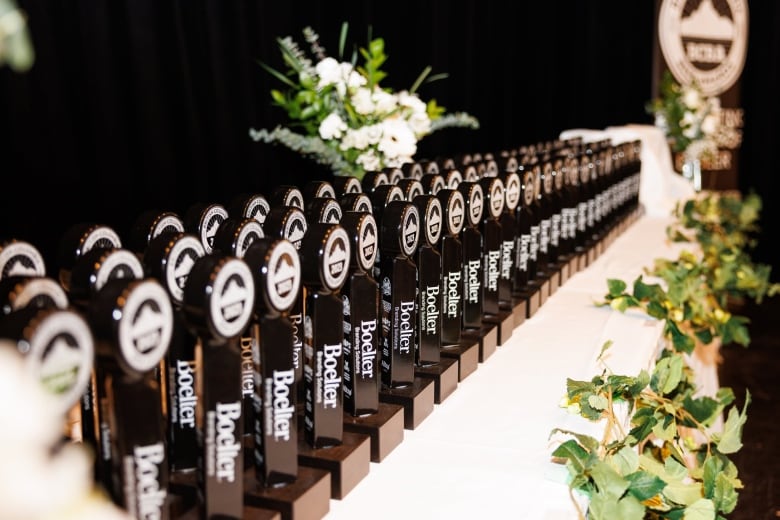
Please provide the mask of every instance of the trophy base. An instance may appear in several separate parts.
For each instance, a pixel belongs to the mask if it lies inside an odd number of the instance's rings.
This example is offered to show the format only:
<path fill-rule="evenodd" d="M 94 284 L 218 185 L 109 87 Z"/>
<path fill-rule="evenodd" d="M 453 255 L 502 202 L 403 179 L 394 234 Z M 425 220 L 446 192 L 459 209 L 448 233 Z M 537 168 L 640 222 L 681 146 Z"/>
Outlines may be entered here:
<path fill-rule="evenodd" d="M 446 357 L 442 357 L 438 363 L 426 366 L 415 366 L 415 376 L 432 379 L 434 383 L 434 404 L 440 404 L 456 390 L 458 383 L 458 360 L 453 358 Z"/>
<path fill-rule="evenodd" d="M 311 467 L 299 466 L 298 475 L 295 481 L 280 487 L 266 487 L 257 482 L 255 478 L 254 469 L 247 469 L 244 474 L 244 491 L 245 513 L 247 507 L 260 507 L 273 510 L 280 513 L 282 520 L 319 520 L 328 513 L 330 509 L 331 475 L 328 471 Z M 241 519 L 253 518 L 245 515 Z"/>
<path fill-rule="evenodd" d="M 559 283 L 561 287 L 567 282 L 571 275 L 570 268 L 570 258 L 567 256 L 559 258 L 558 264 L 560 276 Z"/>
<path fill-rule="evenodd" d="M 403 406 L 380 402 L 376 413 L 357 417 L 345 413 L 343 425 L 344 431 L 367 435 L 370 439 L 371 462 L 380 462 L 402 442 L 404 435 Z"/>
<path fill-rule="evenodd" d="M 528 301 L 526 297 L 523 297 L 516 294 L 512 294 L 511 301 L 502 303 L 504 310 L 511 310 L 513 316 L 514 326 L 516 328 L 523 324 L 526 320 L 527 314 Z"/>
<path fill-rule="evenodd" d="M 487 322 L 482 322 L 481 328 L 467 328 L 462 331 L 462 336 L 478 339 L 479 349 L 479 354 L 478 361 L 482 363 L 495 353 L 497 346 L 497 339 L 498 333 L 496 324 Z"/>
<path fill-rule="evenodd" d="M 461 337 L 459 344 L 452 344 L 442 345 L 441 352 L 442 358 L 456 358 L 458 367 L 458 382 L 462 381 L 477 369 L 479 361 L 479 342 L 471 338 Z"/>
<path fill-rule="evenodd" d="M 491 323 L 496 325 L 497 335 L 497 345 L 500 346 L 508 342 L 512 335 L 515 327 L 514 316 L 513 312 L 510 310 L 499 309 L 498 314 L 487 314 L 483 316 L 483 322 Z"/>
<path fill-rule="evenodd" d="M 535 279 L 529 282 L 529 286 L 537 288 L 539 293 L 539 306 L 541 307 L 547 300 L 550 295 L 550 284 L 549 275 L 546 273 L 540 275 Z"/>
<path fill-rule="evenodd" d="M 343 433 L 341 444 L 325 448 L 313 448 L 303 440 L 303 429 L 301 426 L 299 435 L 298 450 L 298 461 L 301 466 L 311 467 L 328 471 L 330 475 L 331 490 L 330 497 L 334 499 L 342 499 L 369 473 L 370 465 L 370 441 L 368 435 L 347 432 Z"/>
<path fill-rule="evenodd" d="M 424 379 L 419 377 L 415 377 L 413 383 L 405 387 L 399 388 L 383 388 L 380 390 L 379 397 L 380 402 L 401 405 L 404 409 L 404 428 L 412 430 L 419 426 L 432 412 L 434 407 L 434 383 L 429 379 Z"/>
<path fill-rule="evenodd" d="M 526 300 L 526 319 L 530 319 L 535 315 L 539 308 L 541 303 L 540 291 L 539 287 L 529 284 L 526 287 L 526 288 L 513 294 L 513 298 L 517 300 L 522 299 Z"/>
<path fill-rule="evenodd" d="M 550 286 L 549 291 L 549 296 L 554 295 L 561 285 L 561 281 L 560 266 L 557 264 L 549 264 L 548 269 Z"/>
<path fill-rule="evenodd" d="M 584 270 L 588 267 L 589 263 L 589 248 L 585 248 L 587 249 L 578 250 L 578 271 Z"/>

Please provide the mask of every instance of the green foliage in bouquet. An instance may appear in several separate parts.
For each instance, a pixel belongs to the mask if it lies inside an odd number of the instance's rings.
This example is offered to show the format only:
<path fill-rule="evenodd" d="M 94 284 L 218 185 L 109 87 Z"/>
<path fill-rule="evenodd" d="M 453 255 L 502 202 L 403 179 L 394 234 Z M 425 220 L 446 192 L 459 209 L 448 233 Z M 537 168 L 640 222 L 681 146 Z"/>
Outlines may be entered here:
<path fill-rule="evenodd" d="M 738 501 L 738 489 L 743 488 L 736 465 L 728 458 L 742 448 L 742 430 L 747 418 L 746 410 L 750 400 L 748 392 L 742 412 L 731 406 L 722 433 L 710 433 L 708 428 L 735 399 L 731 388 L 721 388 L 715 398 L 697 396 L 692 372 L 685 364 L 682 354 L 666 349 L 650 375 L 646 370 L 635 377 L 611 374 L 607 371 L 589 381 L 567 380 L 566 404 L 570 411 L 592 421 L 604 421 L 605 433 L 602 439 L 557 428 L 550 433 L 567 437 L 552 453 L 555 460 L 566 464 L 570 477 L 570 489 L 584 493 L 588 500 L 587 517 L 591 520 L 627 520 L 684 519 L 713 520 L 733 511 Z M 626 413 L 630 415 L 630 423 L 624 427 Z"/>
<path fill-rule="evenodd" d="M 256 141 L 282 145 L 328 167 L 337 175 L 351 175 L 360 179 L 368 171 L 378 171 L 412 162 L 420 139 L 439 129 L 450 127 L 479 128 L 477 118 L 463 112 L 450 114 L 434 100 L 423 102 L 415 91 L 424 83 L 444 78 L 445 74 L 431 75 L 431 67 L 426 67 L 410 89 L 396 92 L 379 85 L 388 76 L 383 67 L 388 58 L 383 38 L 370 38 L 367 45 L 354 51 L 348 61 L 343 58 L 348 26 L 345 22 L 340 35 L 338 59 L 327 56 L 317 34 L 308 26 L 302 31 L 311 51 L 311 56 L 304 52 L 291 37 L 277 39 L 287 71 L 281 72 L 265 63 L 259 63 L 263 68 L 286 86 L 286 90 L 272 89 L 271 96 L 274 104 L 285 111 L 289 119 L 289 127 L 279 126 L 273 129 L 250 129 L 250 136 Z"/>

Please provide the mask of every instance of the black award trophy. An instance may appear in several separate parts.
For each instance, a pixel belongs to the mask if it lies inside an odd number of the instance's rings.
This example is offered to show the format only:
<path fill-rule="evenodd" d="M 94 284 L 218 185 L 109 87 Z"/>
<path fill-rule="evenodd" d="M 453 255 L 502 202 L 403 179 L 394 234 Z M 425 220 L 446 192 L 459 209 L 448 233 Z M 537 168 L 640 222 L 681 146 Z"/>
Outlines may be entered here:
<path fill-rule="evenodd" d="M 289 240 L 295 247 L 299 251 L 308 226 L 303 210 L 293 206 L 278 206 L 272 208 L 267 218 L 264 227 L 265 235 L 269 237 L 277 237 Z M 298 395 L 296 401 L 301 414 L 304 400 L 303 374 L 303 356 L 305 297 L 305 289 L 301 283 L 298 294 L 288 316 L 293 326 L 293 357 L 295 369 L 295 379 Z"/>
<path fill-rule="evenodd" d="M 389 184 L 389 178 L 385 172 L 366 172 L 361 181 L 362 192 L 370 194 L 379 186 Z"/>
<path fill-rule="evenodd" d="M 465 179 L 460 169 L 450 169 L 452 170 L 447 170 L 442 173 L 446 187 L 450 189 L 457 189 L 459 185 Z"/>
<path fill-rule="evenodd" d="M 73 225 L 66 230 L 59 243 L 58 252 L 58 279 L 67 293 L 70 288 L 70 282 L 71 270 L 77 259 L 94 247 L 109 248 L 119 248 L 123 246 L 118 234 L 111 228 L 102 224 L 86 222 Z"/>
<path fill-rule="evenodd" d="M 508 341 L 514 330 L 514 317 L 512 311 L 502 308 L 501 303 L 499 286 L 503 269 L 502 265 L 504 254 L 503 230 L 499 219 L 504 212 L 506 194 L 503 180 L 497 177 L 484 177 L 479 182 L 484 195 L 484 209 L 479 228 L 483 238 L 483 251 L 483 322 L 491 323 L 496 325 L 497 339 L 497 345 L 502 345 Z"/>
<path fill-rule="evenodd" d="M 46 276 L 46 267 L 45 262 L 39 250 L 32 244 L 23 240 L 12 238 L 0 242 L 0 280 L 6 277 L 13 276 Z"/>
<path fill-rule="evenodd" d="M 349 236 L 351 244 L 349 275 L 341 291 L 343 303 L 344 367 L 343 387 L 344 395 L 344 430 L 368 435 L 371 441 L 371 462 L 379 462 L 404 440 L 403 406 L 379 402 L 380 378 L 380 347 L 381 325 L 379 307 L 379 287 L 373 276 L 373 270 L 378 252 L 379 234 L 376 221 L 370 212 L 348 212 L 342 216 L 341 225 Z"/>
<path fill-rule="evenodd" d="M 430 174 L 424 174 L 420 180 L 423 187 L 424 193 L 433 195 L 437 195 L 439 191 L 447 187 L 444 177 L 439 174 L 428 173 Z"/>
<path fill-rule="evenodd" d="M 442 357 L 456 358 L 458 366 L 458 380 L 462 381 L 477 369 L 479 361 L 479 340 L 462 334 L 463 296 L 463 247 L 460 237 L 465 220 L 465 202 L 461 192 L 451 189 L 441 189 L 436 196 L 441 203 L 443 214 L 443 228 L 439 246 L 442 262 L 442 304 L 441 327 Z"/>
<path fill-rule="evenodd" d="M 315 197 L 308 202 L 305 214 L 308 223 L 315 223 L 313 222 L 338 224 L 341 221 L 342 211 L 341 205 L 334 198 L 324 197 Z"/>
<path fill-rule="evenodd" d="M 279 185 L 274 191 L 269 200 L 270 208 L 283 207 L 294 207 L 303 210 L 305 209 L 303 193 L 297 186 L 291 185 Z"/>
<path fill-rule="evenodd" d="M 381 219 L 377 218 L 380 229 L 380 253 L 378 282 L 380 287 L 382 309 L 381 366 L 382 388 L 380 392 L 380 401 L 404 406 L 404 425 L 406 429 L 415 429 L 434 409 L 434 385 L 432 380 L 415 376 L 415 354 L 414 350 L 416 322 L 417 270 L 413 257 L 418 245 L 420 230 L 420 218 L 416 207 L 411 203 L 401 200 L 393 200 L 381 211 Z"/>
<path fill-rule="evenodd" d="M 564 161 L 564 175 L 562 223 L 562 228 L 569 229 L 562 244 L 565 255 L 568 260 L 570 278 L 580 270 L 581 237 L 578 231 L 579 212 L 578 161 L 572 149 L 567 149 Z"/>
<path fill-rule="evenodd" d="M 143 256 L 144 269 L 147 276 L 158 280 L 167 291 L 173 307 L 173 329 L 170 343 L 164 362 L 162 374 L 166 402 L 167 418 L 166 424 L 171 487 L 171 492 L 177 496 L 186 497 L 188 492 L 178 493 L 177 485 L 182 482 L 186 484 L 189 479 L 189 490 L 195 489 L 195 471 L 197 467 L 198 447 L 196 421 L 196 409 L 198 405 L 199 369 L 196 357 L 197 335 L 186 325 L 181 308 L 183 304 L 184 291 L 190 271 L 197 260 L 205 255 L 201 240 L 192 233 L 174 232 L 159 235 L 150 241 Z M 191 509 L 195 502 L 193 497 L 188 504 L 182 505 L 179 509 Z"/>
<path fill-rule="evenodd" d="M 407 177 L 401 167 L 387 167 L 382 170 L 388 177 L 388 183 L 393 184 L 397 184 L 401 180 Z M 410 164 L 415 164 L 414 162 Z"/>
<path fill-rule="evenodd" d="M 457 359 L 441 356 L 442 340 L 442 258 L 438 248 L 442 233 L 442 225 L 443 213 L 441 203 L 436 196 L 427 194 L 416 195 L 412 202 L 417 209 L 420 216 L 420 241 L 414 258 L 418 269 L 417 283 L 417 319 L 415 339 L 415 376 L 432 379 L 434 383 L 434 403 L 439 404 L 452 394 L 458 385 L 458 370 Z"/>
<path fill-rule="evenodd" d="M 270 206 L 268 201 L 264 195 L 257 193 L 252 194 L 241 194 L 234 197 L 231 201 L 227 208 L 228 214 L 231 218 L 251 218 L 255 220 L 262 226 L 265 222 L 266 217 L 270 211 Z"/>
<path fill-rule="evenodd" d="M 156 279 L 115 278 L 105 283 L 89 302 L 88 319 L 95 338 L 96 362 L 103 367 L 108 419 L 112 467 L 111 492 L 115 502 L 124 508 L 135 518 L 170 518 L 168 495 L 169 475 L 161 390 L 155 372 L 168 349 L 173 327 L 173 315 L 171 302 L 165 290 Z"/>
<path fill-rule="evenodd" d="M 538 227 L 534 221 L 535 217 L 532 206 L 534 198 L 533 175 L 531 171 L 521 170 L 521 193 L 520 204 L 516 212 L 517 229 L 515 265 L 515 271 L 513 279 L 513 297 L 518 300 L 524 300 L 526 304 L 526 318 L 531 318 L 537 311 L 540 305 L 540 292 L 539 287 L 531 283 L 532 279 L 532 270 L 531 253 L 532 247 L 538 247 L 536 240 L 538 236 Z M 533 270 L 535 274 L 535 264 Z"/>
<path fill-rule="evenodd" d="M 552 203 L 553 210 L 550 247 L 551 251 L 550 259 L 558 273 L 558 285 L 562 286 L 570 278 L 569 261 L 566 248 L 569 230 L 565 227 L 565 218 L 564 171 L 564 157 L 558 149 L 551 159 L 552 190 L 550 196 Z"/>
<path fill-rule="evenodd" d="M 184 224 L 181 218 L 175 213 L 171 211 L 150 210 L 146 210 L 137 217 L 130 229 L 126 247 L 138 255 L 142 259 L 144 253 L 150 241 L 161 234 L 168 232 L 184 232 Z"/>
<path fill-rule="evenodd" d="M 247 504 L 279 511 L 285 517 L 310 516 L 327 514 L 329 506 L 331 484 L 328 471 L 298 466 L 298 425 L 296 407 L 295 369 L 293 359 L 293 330 L 288 314 L 299 294 L 301 275 L 300 259 L 297 249 L 285 238 L 271 237 L 256 240 L 243 257 L 253 274 L 256 291 L 254 316 L 249 328 L 254 339 L 253 356 L 254 391 L 252 421 L 253 442 L 247 448 L 253 455 L 249 470 L 245 471 L 245 500 Z"/>
<path fill-rule="evenodd" d="M 465 203 L 464 220 L 464 226 L 461 232 L 461 240 L 463 247 L 463 298 L 462 335 L 478 339 L 479 343 L 479 362 L 484 362 L 495 352 L 497 345 L 497 325 L 483 320 L 484 311 L 483 260 L 483 242 L 484 238 L 478 227 L 481 222 L 485 204 L 483 189 L 477 182 L 463 181 L 458 185 L 458 189 L 463 195 Z"/>
<path fill-rule="evenodd" d="M 535 224 L 532 222 L 532 238 L 529 261 L 530 284 L 539 287 L 540 306 L 545 303 L 550 294 L 550 275 L 547 264 L 550 228 L 551 224 L 551 212 L 548 206 L 542 201 L 542 168 L 537 156 L 533 156 L 527 168 L 532 173 L 533 195 L 533 200 L 531 204 Z M 536 229 L 536 239 L 534 240 L 534 229 Z"/>
<path fill-rule="evenodd" d="M 306 296 L 304 324 L 304 409 L 302 431 L 303 439 L 299 441 L 299 464 L 331 472 L 331 498 L 340 499 L 350 492 L 370 469 L 370 441 L 369 436 L 343 431 L 343 324 L 343 303 L 340 292 L 349 274 L 349 264 L 351 249 L 349 237 L 344 228 L 337 224 L 311 223 L 300 249 L 302 277 Z"/>
<path fill-rule="evenodd" d="M 339 200 L 339 204 L 343 212 L 351 211 L 358 212 L 366 212 L 373 213 L 373 207 L 372 202 L 369 196 L 361 192 L 356 193 L 348 193 L 342 196 Z"/>
<path fill-rule="evenodd" d="M 404 200 L 412 203 L 417 195 L 421 195 L 425 193 L 422 183 L 418 180 L 410 178 L 405 178 L 400 180 L 395 184 L 403 191 L 404 195 Z"/>
<path fill-rule="evenodd" d="M 499 280 L 499 309 L 511 311 L 513 316 L 514 327 L 518 327 L 525 321 L 527 313 L 527 300 L 523 298 L 514 298 L 513 293 L 513 278 L 515 274 L 516 251 L 518 230 L 516 213 L 521 194 L 521 187 L 520 178 L 517 172 L 518 165 L 515 157 L 502 158 L 502 172 L 497 176 L 502 179 L 505 189 L 505 199 L 504 210 L 499 217 L 502 231 L 502 250 L 501 273 Z"/>
<path fill-rule="evenodd" d="M 243 519 L 244 458 L 242 436 L 244 432 L 242 394 L 240 383 L 242 374 L 240 340 L 251 318 L 255 295 L 254 283 L 250 269 L 244 260 L 219 253 L 211 253 L 197 259 L 192 267 L 185 286 L 182 309 L 186 323 L 199 336 L 195 358 L 200 360 L 197 377 L 200 383 L 199 405 L 196 409 L 196 426 L 198 430 L 199 452 L 197 474 L 198 508 L 201 518 L 222 518 Z"/>
<path fill-rule="evenodd" d="M 360 181 L 357 177 L 345 175 L 334 176 L 332 183 L 336 199 L 340 201 L 343 196 L 352 193 L 362 193 L 362 186 Z"/>
<path fill-rule="evenodd" d="M 560 221 L 559 214 L 556 210 L 555 202 L 553 198 L 555 189 L 552 162 L 546 153 L 542 159 L 539 170 L 541 178 L 538 201 L 543 217 L 540 234 L 540 247 L 538 259 L 538 264 L 549 282 L 549 296 L 555 293 L 560 285 L 560 270 L 557 263 L 560 234 Z"/>
<path fill-rule="evenodd" d="M 420 180 L 425 173 L 422 162 L 412 162 L 410 163 L 406 163 L 401 166 L 404 178 Z"/>
<path fill-rule="evenodd" d="M 301 191 L 304 203 L 304 208 L 308 208 L 313 200 L 314 199 L 321 198 L 336 199 L 336 193 L 334 187 L 330 182 L 322 180 L 313 180 L 308 182 L 302 187 Z"/>
<path fill-rule="evenodd" d="M 220 226 L 228 217 L 228 213 L 226 209 L 223 205 L 215 203 L 210 204 L 204 203 L 197 203 L 190 206 L 184 215 L 184 221 L 185 231 L 196 235 L 201 241 L 203 247 L 206 254 L 212 253 L 214 245 L 214 239 Z"/>

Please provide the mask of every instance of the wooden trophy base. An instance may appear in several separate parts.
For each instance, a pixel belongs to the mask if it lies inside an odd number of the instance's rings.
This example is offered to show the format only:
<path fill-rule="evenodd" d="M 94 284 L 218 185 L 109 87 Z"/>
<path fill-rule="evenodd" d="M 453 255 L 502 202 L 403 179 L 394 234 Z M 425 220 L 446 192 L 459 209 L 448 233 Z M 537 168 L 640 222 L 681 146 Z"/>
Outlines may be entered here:
<path fill-rule="evenodd" d="M 569 254 L 569 278 L 573 277 L 576 274 L 580 271 L 580 266 L 579 255 L 575 253 Z"/>
<path fill-rule="evenodd" d="M 506 302 L 500 302 L 500 308 L 503 310 L 510 310 L 513 316 L 514 328 L 517 328 L 525 322 L 527 314 L 528 301 L 526 297 L 522 297 L 518 295 L 513 294 L 511 300 Z"/>
<path fill-rule="evenodd" d="M 401 405 L 404 409 L 404 428 L 412 430 L 419 426 L 432 412 L 434 407 L 434 385 L 432 380 L 415 376 L 413 383 L 404 387 L 398 388 L 381 388 L 379 396 L 380 402 Z"/>
<path fill-rule="evenodd" d="M 274 510 L 281 514 L 282 520 L 319 520 L 330 511 L 331 475 L 328 471 L 311 467 L 299 466 L 298 476 L 294 482 L 278 487 L 265 487 L 256 480 L 253 467 L 244 472 L 244 498 L 245 506 L 258 507 Z M 243 516 L 244 520 L 250 517 Z"/>
<path fill-rule="evenodd" d="M 589 252 L 590 248 L 588 247 L 581 250 L 578 249 L 578 271 L 584 270 L 588 267 L 589 263 L 589 259 L 590 257 Z"/>
<path fill-rule="evenodd" d="M 549 296 L 554 295 L 559 288 L 561 284 L 560 280 L 561 278 L 560 271 L 560 267 L 556 264 L 548 264 L 548 272 L 550 285 L 549 290 Z"/>
<path fill-rule="evenodd" d="M 541 305 L 540 288 L 529 283 L 526 288 L 513 294 L 513 298 L 516 300 L 522 299 L 526 301 L 526 319 L 532 318 L 536 313 Z"/>
<path fill-rule="evenodd" d="M 458 382 L 462 381 L 477 369 L 479 361 L 479 342 L 473 338 L 467 337 L 461 337 L 460 343 L 456 344 L 442 345 L 441 352 L 441 357 L 454 358 L 457 360 L 458 368 Z"/>
<path fill-rule="evenodd" d="M 533 287 L 537 287 L 539 292 L 539 306 L 541 307 L 546 302 L 550 295 L 550 282 L 549 275 L 545 273 L 539 276 L 535 279 L 529 282 L 529 285 Z"/>
<path fill-rule="evenodd" d="M 434 383 L 434 404 L 440 404 L 457 389 L 458 381 L 458 360 L 453 358 L 446 357 L 442 357 L 438 363 L 426 366 L 415 366 L 415 376 L 419 377 L 432 379 Z"/>
<path fill-rule="evenodd" d="M 560 286 L 562 286 L 567 282 L 571 275 L 570 270 L 570 258 L 568 256 L 559 258 L 557 265 L 559 269 L 560 277 Z"/>
<path fill-rule="evenodd" d="M 496 324 L 487 322 L 482 322 L 481 328 L 471 328 L 463 329 L 461 334 L 465 337 L 472 337 L 478 339 L 479 343 L 479 356 L 478 361 L 481 363 L 485 362 L 496 351 L 497 345 L 497 339 L 498 333 Z"/>
<path fill-rule="evenodd" d="M 376 413 L 357 417 L 345 413 L 343 424 L 344 431 L 367 435 L 370 439 L 371 462 L 380 462 L 402 442 L 404 435 L 404 419 L 402 406 L 393 404 L 380 402 Z"/>
<path fill-rule="evenodd" d="M 491 323 L 496 325 L 497 335 L 497 345 L 500 346 L 508 342 L 512 335 L 515 327 L 514 315 L 511 310 L 507 310 L 499 309 L 498 314 L 487 314 L 483 316 L 483 322 Z"/>
<path fill-rule="evenodd" d="M 341 444 L 324 448 L 312 448 L 304 439 L 303 427 L 299 431 L 298 454 L 299 465 L 328 471 L 330 475 L 331 492 L 330 497 L 334 499 L 342 499 L 369 473 L 371 456 L 370 451 L 370 440 L 368 435 L 344 431 Z"/>

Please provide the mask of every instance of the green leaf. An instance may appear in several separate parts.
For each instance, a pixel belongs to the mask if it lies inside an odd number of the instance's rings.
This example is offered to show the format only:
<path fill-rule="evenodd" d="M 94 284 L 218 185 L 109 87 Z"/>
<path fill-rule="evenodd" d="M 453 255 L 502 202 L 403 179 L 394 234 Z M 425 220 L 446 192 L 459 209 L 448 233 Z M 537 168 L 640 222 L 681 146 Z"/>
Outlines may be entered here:
<path fill-rule="evenodd" d="M 590 454 L 574 440 L 571 439 L 564 442 L 553 451 L 552 456 L 567 459 L 573 466 L 577 472 L 582 473 L 589 465 L 589 460 Z"/>
<path fill-rule="evenodd" d="M 429 75 L 432 70 L 432 66 L 427 66 L 420 74 L 413 84 L 409 91 L 411 93 L 415 93 L 416 91 L 424 81 L 427 76 Z"/>
<path fill-rule="evenodd" d="M 589 406 L 597 410 L 604 410 L 608 407 L 609 403 L 608 399 L 605 396 L 592 394 L 588 398 L 588 402 Z"/>
<path fill-rule="evenodd" d="M 702 498 L 702 486 L 699 482 L 684 483 L 679 480 L 673 480 L 675 481 L 668 482 L 666 487 L 664 488 L 663 495 L 673 502 L 682 505 L 689 506 L 695 503 Z"/>
<path fill-rule="evenodd" d="M 673 442 L 677 433 L 677 426 L 673 416 L 668 415 L 665 416 L 663 421 L 659 421 L 653 428 L 653 432 L 656 437 L 669 442 Z"/>
<path fill-rule="evenodd" d="M 629 484 L 628 492 L 641 501 L 647 500 L 662 492 L 666 484 L 662 479 L 645 471 L 638 471 L 625 476 Z"/>
<path fill-rule="evenodd" d="M 733 512 L 738 502 L 738 494 L 733 481 L 723 473 L 719 473 L 716 477 L 714 491 L 711 497 L 715 505 L 717 510 L 726 514 Z"/>
<path fill-rule="evenodd" d="M 741 435 L 742 437 L 742 430 L 747 418 L 746 412 L 750 399 L 750 392 L 746 391 L 745 401 L 742 413 L 739 413 L 735 406 L 730 409 L 721 434 L 713 434 L 713 439 L 717 443 L 718 449 L 721 453 L 728 454 L 734 453 L 738 451 L 742 448 Z"/>
<path fill-rule="evenodd" d="M 614 497 L 616 499 L 622 496 L 628 487 L 628 481 L 615 471 L 610 465 L 603 461 L 597 461 L 591 469 L 591 474 L 598 489 L 599 493 Z"/>
<path fill-rule="evenodd" d="M 674 390 L 680 382 L 682 377 L 684 362 L 681 356 L 678 355 L 664 358 L 658 361 L 654 370 L 650 385 L 653 390 L 662 394 L 667 394 Z"/>
<path fill-rule="evenodd" d="M 588 518 L 591 520 L 641 520 L 644 518 L 646 509 L 636 498 L 629 494 L 622 498 L 618 499 L 612 495 L 608 495 L 598 492 L 591 497 L 588 510 Z"/>
<path fill-rule="evenodd" d="M 626 476 L 635 472 L 636 472 L 639 466 L 639 456 L 635 449 L 629 446 L 625 446 L 616 453 L 608 458 L 608 462 L 614 467 L 619 474 Z"/>
<path fill-rule="evenodd" d="M 609 296 L 617 297 L 624 293 L 626 289 L 627 285 L 623 280 L 617 279 L 607 279 L 608 292 Z"/>
<path fill-rule="evenodd" d="M 343 21 L 340 32 L 338 48 L 338 55 L 340 59 L 344 56 L 344 52 L 348 31 L 349 25 L 347 21 Z"/>
<path fill-rule="evenodd" d="M 684 520 L 715 520 L 715 508 L 713 503 L 708 499 L 702 498 L 687 507 L 686 511 L 683 517 Z"/>
<path fill-rule="evenodd" d="M 705 396 L 698 398 L 694 398 L 690 395 L 686 395 L 683 401 L 683 406 L 693 417 L 697 421 L 706 425 L 711 424 L 717 416 L 721 408 L 721 404 L 710 397 Z M 685 421 L 683 425 L 693 427 L 696 425 L 689 421 Z"/>
<path fill-rule="evenodd" d="M 557 428 L 555 428 L 551 431 L 550 436 L 559 433 L 569 435 L 574 437 L 579 443 L 583 447 L 590 452 L 596 452 L 599 447 L 599 441 L 593 437 L 568 430 Z"/>
<path fill-rule="evenodd" d="M 612 340 L 608 340 L 606 341 L 605 341 L 599 353 L 598 359 L 600 360 L 606 351 L 613 345 L 613 341 Z"/>

